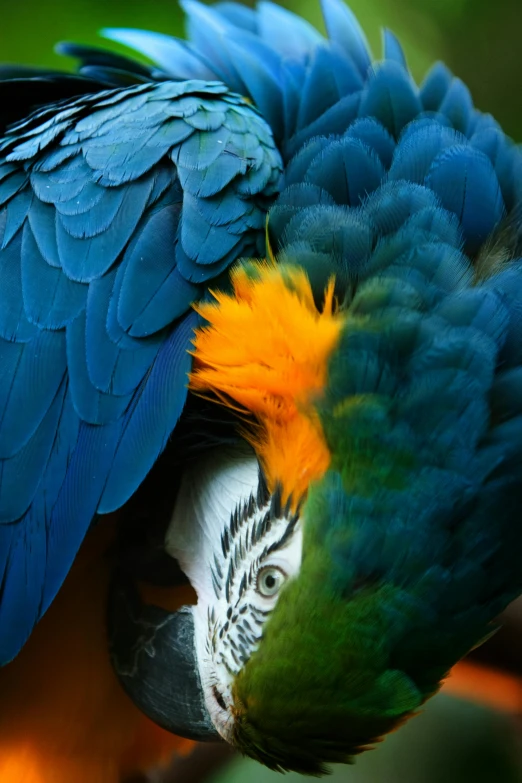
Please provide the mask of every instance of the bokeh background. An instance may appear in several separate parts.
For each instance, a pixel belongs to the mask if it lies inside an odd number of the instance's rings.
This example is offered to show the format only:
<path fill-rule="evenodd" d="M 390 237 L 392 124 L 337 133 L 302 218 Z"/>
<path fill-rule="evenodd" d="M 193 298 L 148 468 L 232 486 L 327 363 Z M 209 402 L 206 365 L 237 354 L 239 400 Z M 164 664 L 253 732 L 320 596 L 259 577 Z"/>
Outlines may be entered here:
<path fill-rule="evenodd" d="M 442 59 L 468 84 L 477 107 L 493 114 L 516 141 L 522 141 L 522 0 L 351 0 L 351 6 L 365 30 L 374 53 L 378 57 L 381 49 L 380 32 L 383 26 L 392 29 L 403 42 L 413 75 L 419 82 L 435 59 Z M 433 700 L 423 714 L 358 761 L 355 767 L 335 769 L 331 783 L 522 783 L 522 709 L 502 709 L 500 702 L 494 707 L 482 705 L 477 682 L 477 698 L 462 699 L 443 694 Z M 0 0 L 0 62 L 73 69 L 74 63 L 53 53 L 54 43 L 63 40 L 100 45 L 98 31 L 105 26 L 138 27 L 183 36 L 183 16 L 176 0 Z M 150 781 L 181 780 L 185 783 L 273 783 L 281 778 L 251 762 L 202 751 L 197 762 L 184 762 L 165 777 L 164 773 L 152 773 Z M 283 3 L 323 30 L 318 0 L 287 0 Z M 289 775 L 286 783 L 297 783 L 299 776 Z"/>

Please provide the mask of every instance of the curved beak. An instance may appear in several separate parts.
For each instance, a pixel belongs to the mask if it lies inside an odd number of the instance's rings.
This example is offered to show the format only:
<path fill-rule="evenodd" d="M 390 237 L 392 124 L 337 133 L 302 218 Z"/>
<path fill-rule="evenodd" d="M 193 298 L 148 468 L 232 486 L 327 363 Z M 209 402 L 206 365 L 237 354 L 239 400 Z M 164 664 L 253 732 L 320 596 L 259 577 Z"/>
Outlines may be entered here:
<path fill-rule="evenodd" d="M 196 659 L 193 612 L 192 607 L 182 607 L 179 611 L 171 613 L 159 607 L 143 603 L 132 581 L 119 579 L 112 584 L 109 600 L 108 618 L 110 651 L 112 664 L 122 686 L 135 705 L 156 724 L 177 735 L 199 741 L 217 741 L 222 740 L 212 722 L 206 707 Z"/>

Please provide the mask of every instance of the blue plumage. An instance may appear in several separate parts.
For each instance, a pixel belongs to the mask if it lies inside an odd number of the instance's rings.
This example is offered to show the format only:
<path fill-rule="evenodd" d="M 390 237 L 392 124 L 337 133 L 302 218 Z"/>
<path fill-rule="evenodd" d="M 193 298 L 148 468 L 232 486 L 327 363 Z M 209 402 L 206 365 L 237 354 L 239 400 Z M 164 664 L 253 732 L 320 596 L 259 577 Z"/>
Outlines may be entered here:
<path fill-rule="evenodd" d="M 268 128 L 252 108 L 217 83 L 191 81 L 183 83 L 144 83 L 110 92 L 102 91 L 44 110 L 10 129 L 0 144 L 0 301 L 0 350 L 4 357 L 0 393 L 0 527 L 13 533 L 3 535 L 0 625 L 0 662 L 12 659 L 56 593 L 95 514 L 118 508 L 135 490 L 162 451 L 183 409 L 195 315 L 188 312 L 203 290 L 190 279 L 212 280 L 242 252 L 254 252 L 263 234 L 266 211 L 280 176 L 280 162 Z M 116 62 L 100 55 L 99 68 Z"/>
<path fill-rule="evenodd" d="M 65 336 L 61 331 L 57 334 L 47 331 L 40 331 L 32 342 L 23 344 L 2 342 L 6 349 L 8 368 L 8 374 L 2 386 L 2 399 L 0 406 L 2 412 L 0 430 L 0 458 L 7 459 L 15 455 L 19 449 L 27 444 L 32 438 L 55 397 L 66 373 Z M 16 365 L 11 361 L 16 355 Z M 38 397 L 33 393 L 38 388 Z"/>
<path fill-rule="evenodd" d="M 55 330 L 64 327 L 77 315 L 85 305 L 87 290 L 86 285 L 74 281 L 64 275 L 60 270 L 48 263 L 42 254 L 29 224 L 26 223 L 23 230 L 22 245 L 22 294 L 28 319 L 39 327 Z"/>
<path fill-rule="evenodd" d="M 385 462 L 402 447 L 424 459 L 425 470 L 399 472 L 408 489 L 408 504 L 397 487 L 382 487 L 376 504 L 361 495 L 349 498 L 349 516 L 358 530 L 347 552 L 334 523 L 340 514 L 338 477 L 330 474 L 324 497 L 336 499 L 328 514 L 343 581 L 385 574 L 406 589 L 417 580 L 412 606 L 428 627 L 447 612 L 458 625 L 468 604 L 478 599 L 492 616 L 513 587 L 515 533 L 502 529 L 511 550 L 500 554 L 507 575 L 489 593 L 479 570 L 498 544 L 484 521 L 504 492 L 508 509 L 517 507 L 513 476 L 520 474 L 520 365 L 522 361 L 522 284 L 519 235 L 522 155 L 492 119 L 476 110 L 466 87 L 441 64 L 435 65 L 419 89 L 411 79 L 400 43 L 386 31 L 383 62 L 372 65 L 366 39 L 353 15 L 340 0 L 322 0 L 327 39 L 287 11 L 264 1 L 254 10 L 226 2 L 212 7 L 186 0 L 188 42 L 144 31 L 106 29 L 105 36 L 139 50 L 155 63 L 149 66 L 97 49 L 66 45 L 61 50 L 81 59 L 80 76 L 46 83 L 63 102 L 29 114 L 36 76 L 24 75 L 28 109 L 0 144 L 0 295 L 1 411 L 0 576 L 0 661 L 12 658 L 60 586 L 94 514 L 116 510 L 133 494 L 164 448 L 185 406 L 191 337 L 198 318 L 188 310 L 238 258 L 263 254 L 266 213 L 280 189 L 267 223 L 272 247 L 280 261 L 301 264 L 309 274 L 319 302 L 329 276 L 336 274 L 336 299 L 356 318 L 373 324 L 347 335 L 330 367 L 330 402 L 365 394 L 392 398 L 391 406 L 350 421 L 350 429 L 383 444 L 378 470 L 393 470 Z M 325 420 L 326 435 L 335 445 L 347 429 Z M 398 642 L 397 655 L 413 660 L 414 643 Z M 437 608 L 424 599 L 429 591 L 440 591 Z M 432 500 L 442 483 L 446 494 L 437 507 Z M 34 564 L 24 543 L 34 534 Z M 484 619 L 480 612 L 468 622 L 476 629 Z"/>
<path fill-rule="evenodd" d="M 29 321 L 22 305 L 22 288 L 21 265 L 22 237 L 20 231 L 6 247 L 0 250 L 0 337 L 7 341 L 15 340 L 27 343 L 37 335 L 37 327 Z"/>
<path fill-rule="evenodd" d="M 331 194 L 336 203 L 356 206 L 371 192 L 379 186 L 384 176 L 385 171 L 379 158 L 374 151 L 360 140 L 351 138 L 344 138 L 336 142 L 329 144 L 324 152 L 318 154 L 311 162 L 306 179 L 321 187 Z"/>
<path fill-rule="evenodd" d="M 106 513 L 120 507 L 131 495 L 150 469 L 164 448 L 182 411 L 187 395 L 187 377 L 191 367 L 191 358 L 189 354 L 194 329 L 200 319 L 191 311 L 163 343 L 146 380 L 140 384 L 131 406 L 124 417 L 122 433 L 107 478 L 99 508 L 100 513 Z"/>

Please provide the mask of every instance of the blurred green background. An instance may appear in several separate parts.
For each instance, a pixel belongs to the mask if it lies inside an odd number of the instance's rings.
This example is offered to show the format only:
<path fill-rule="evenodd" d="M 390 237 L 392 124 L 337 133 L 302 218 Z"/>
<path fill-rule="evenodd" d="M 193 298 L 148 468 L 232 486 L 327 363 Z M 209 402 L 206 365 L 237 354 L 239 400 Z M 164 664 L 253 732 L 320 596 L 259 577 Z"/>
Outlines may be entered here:
<path fill-rule="evenodd" d="M 380 29 L 385 26 L 393 30 L 403 42 L 414 77 L 420 81 L 434 59 L 442 59 L 467 83 L 478 107 L 493 114 L 515 140 L 522 141 L 522 0 L 352 0 L 351 5 L 366 32 L 375 55 L 380 53 Z M 423 714 L 387 740 L 376 751 L 363 755 L 354 768 L 335 769 L 331 783 L 522 783 L 522 735 L 517 720 L 441 695 L 434 700 Z M 72 68 L 74 64 L 53 54 L 53 45 L 61 39 L 100 45 L 97 31 L 104 26 L 140 27 L 177 35 L 183 35 L 182 12 L 174 0 L 0 0 L 0 61 L 56 67 Z M 275 783 L 280 777 L 251 762 L 236 760 L 212 778 L 210 783 Z M 322 29 L 319 0 L 287 0 L 284 4 Z M 290 775 L 284 780 L 294 783 L 299 776 Z"/>
<path fill-rule="evenodd" d="M 441 695 L 433 699 L 423 713 L 390 736 L 374 750 L 359 757 L 353 767 L 337 766 L 326 783 L 519 783 L 522 779 L 521 766 L 517 763 L 518 745 L 515 725 L 508 718 L 464 701 Z M 238 759 L 209 779 L 209 783 L 283 783 L 280 773 L 267 771 L 254 762 Z M 292 773 L 284 776 L 284 783 L 296 783 L 315 780 Z"/>
<path fill-rule="evenodd" d="M 351 5 L 366 31 L 375 55 L 380 53 L 380 29 L 384 26 L 391 28 L 400 38 L 405 46 L 414 75 L 419 80 L 435 59 L 443 59 L 470 87 L 477 106 L 493 114 L 503 125 L 506 131 L 518 141 L 522 141 L 522 101 L 520 97 L 522 80 L 522 0 L 352 0 Z M 83 43 L 99 43 L 96 31 L 105 26 L 139 27 L 180 35 L 183 29 L 182 14 L 175 0 L 28 0 L 0 0 L 0 61 L 55 66 L 64 61 L 53 54 L 53 44 L 59 40 L 72 40 Z M 321 20 L 318 0 L 286 0 L 285 4 L 321 28 Z"/>

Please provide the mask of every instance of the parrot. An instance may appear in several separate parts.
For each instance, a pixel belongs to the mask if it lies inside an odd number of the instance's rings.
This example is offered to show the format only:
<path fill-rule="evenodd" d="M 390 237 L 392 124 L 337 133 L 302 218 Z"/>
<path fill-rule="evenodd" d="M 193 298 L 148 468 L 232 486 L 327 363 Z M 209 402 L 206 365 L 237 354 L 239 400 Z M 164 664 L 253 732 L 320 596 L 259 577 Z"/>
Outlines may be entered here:
<path fill-rule="evenodd" d="M 181 0 L 187 21 L 187 40 L 147 31 L 110 28 L 102 35 L 144 56 L 148 63 L 106 49 L 65 43 L 58 50 L 80 61 L 77 74 L 10 66 L 0 69 L 0 658 L 0 769 L 6 782 L 19 783 L 30 766 L 35 783 L 117 781 L 122 759 L 103 777 L 74 742 L 60 774 L 42 724 L 60 725 L 58 741 L 93 730 L 132 735 L 134 744 L 160 736 L 156 743 L 221 740 L 272 769 L 321 776 L 331 763 L 347 763 L 421 710 L 459 660 L 496 631 L 498 614 L 522 592 L 522 153 L 491 115 L 476 110 L 468 88 L 440 62 L 416 85 L 397 37 L 384 30 L 382 59 L 374 60 L 358 20 L 342 0 L 321 0 L 326 36 L 296 14 L 265 0 L 252 9 L 228 0 L 212 6 Z M 164 590 L 177 599 L 171 608 L 155 596 Z M 52 723 L 53 710 L 67 708 L 61 723 Z"/>

